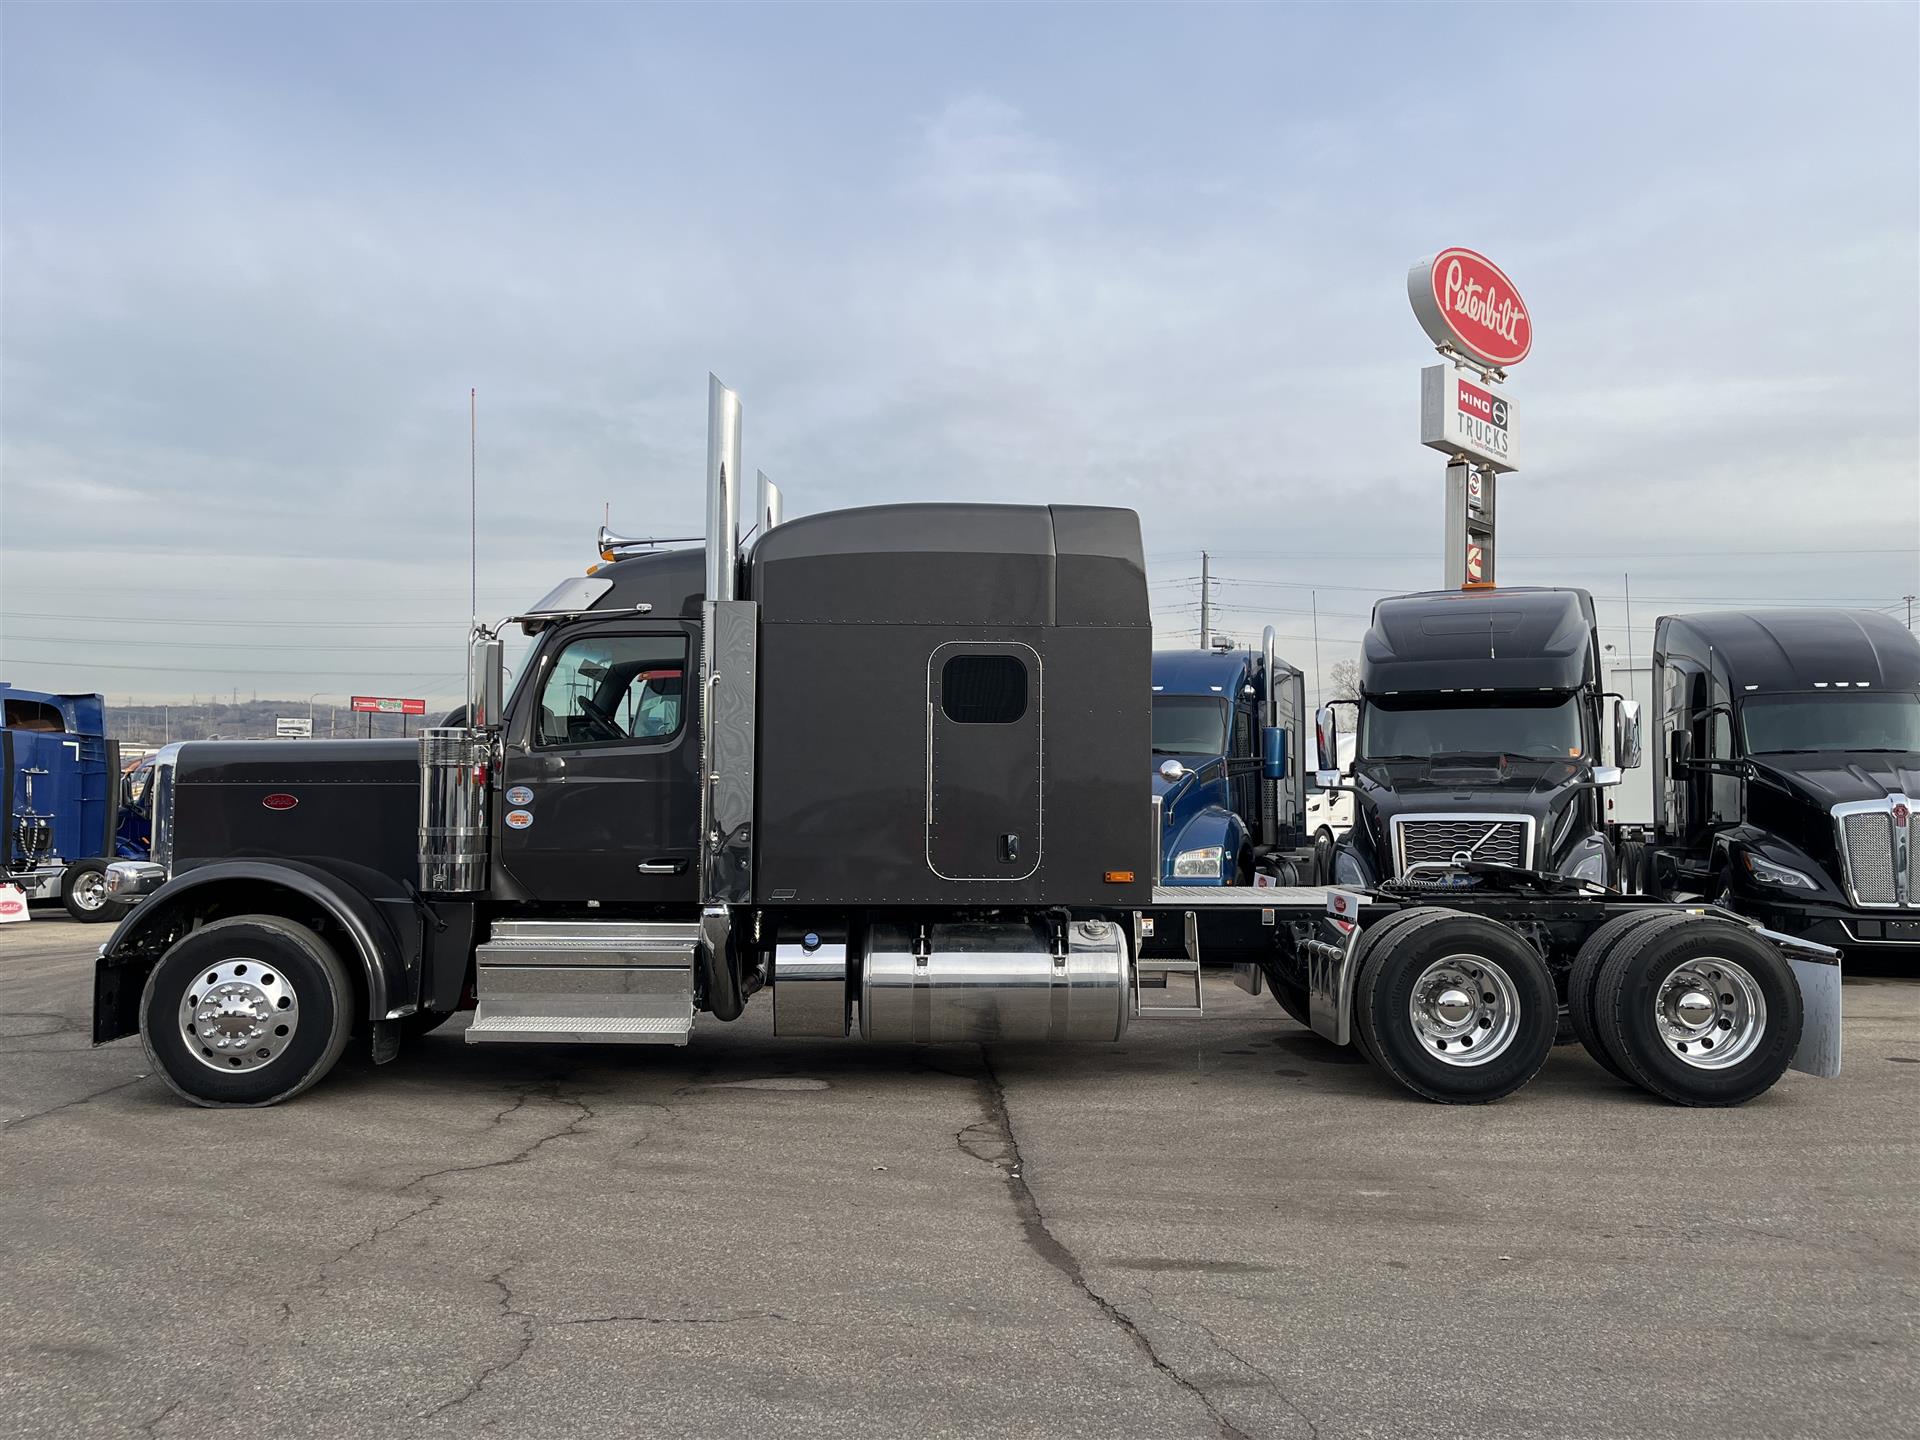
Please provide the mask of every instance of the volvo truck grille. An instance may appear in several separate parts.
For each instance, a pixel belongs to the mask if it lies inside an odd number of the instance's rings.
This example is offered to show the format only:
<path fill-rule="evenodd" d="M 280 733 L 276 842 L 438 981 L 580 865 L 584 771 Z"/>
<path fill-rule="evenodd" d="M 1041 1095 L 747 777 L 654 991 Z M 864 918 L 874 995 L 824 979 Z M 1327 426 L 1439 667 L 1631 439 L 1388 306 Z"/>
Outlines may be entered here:
<path fill-rule="evenodd" d="M 1882 801 L 1859 802 L 1835 807 L 1833 813 L 1840 843 L 1845 881 L 1854 904 L 1864 907 L 1910 907 L 1920 903 L 1920 848 L 1913 845 L 1911 803 L 1904 795 L 1894 795 Z"/>
<path fill-rule="evenodd" d="M 1440 814 L 1395 816 L 1392 823 L 1396 873 L 1404 874 L 1410 865 L 1425 862 L 1456 863 L 1465 860 L 1525 867 L 1531 865 L 1533 849 L 1533 818 L 1513 815 L 1444 813 Z"/>

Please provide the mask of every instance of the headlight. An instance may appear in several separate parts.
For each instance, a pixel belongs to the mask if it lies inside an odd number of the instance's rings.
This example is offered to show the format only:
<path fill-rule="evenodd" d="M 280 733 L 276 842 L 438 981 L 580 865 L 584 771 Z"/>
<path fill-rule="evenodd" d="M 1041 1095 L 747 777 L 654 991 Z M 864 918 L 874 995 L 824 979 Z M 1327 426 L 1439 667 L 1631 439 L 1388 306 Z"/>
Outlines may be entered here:
<path fill-rule="evenodd" d="M 1212 846 L 1178 852 L 1175 857 L 1172 873 L 1175 878 L 1218 878 L 1222 871 L 1222 847 Z"/>
<path fill-rule="evenodd" d="M 1774 886 L 1816 890 L 1820 887 L 1810 876 L 1797 870 L 1774 864 L 1756 857 L 1749 853 L 1743 853 L 1742 858 L 1743 865 L 1757 882 Z"/>

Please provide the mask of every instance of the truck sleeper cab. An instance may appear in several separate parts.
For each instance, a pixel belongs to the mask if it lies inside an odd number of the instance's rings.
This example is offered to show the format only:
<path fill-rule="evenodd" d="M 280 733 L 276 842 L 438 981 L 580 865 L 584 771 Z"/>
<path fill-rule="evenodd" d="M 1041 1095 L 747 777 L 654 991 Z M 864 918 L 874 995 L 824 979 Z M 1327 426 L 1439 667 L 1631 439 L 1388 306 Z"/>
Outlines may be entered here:
<path fill-rule="evenodd" d="M 1352 776 L 1354 823 L 1334 853 L 1333 882 L 1358 887 L 1405 875 L 1414 864 L 1474 860 L 1606 883 L 1612 860 L 1598 788 L 1618 780 L 1614 767 L 1598 766 L 1602 726 L 1597 635 L 1591 598 L 1582 590 L 1509 587 L 1414 594 L 1379 601 L 1363 641 Z"/>
<path fill-rule="evenodd" d="M 103 948 L 95 973 L 95 1043 L 138 1033 L 165 1083 L 199 1105 L 261 1105 L 289 1098 L 321 1078 L 351 1043 L 380 1061 L 461 1009 L 473 1009 L 466 1042 L 686 1044 L 698 1015 L 732 1021 L 758 991 L 771 992 L 773 1033 L 921 1043 L 1117 1039 L 1135 1017 L 1200 1016 L 1199 958 L 1229 959 L 1333 1044 L 1360 1043 L 1396 1082 L 1432 1099 L 1483 1102 L 1517 1090 L 1547 1058 L 1563 990 L 1621 1075 L 1681 1103 L 1735 1104 L 1767 1089 L 1791 1062 L 1827 1074 L 1838 1008 L 1831 953 L 1637 898 L 1488 891 L 1434 906 L 1409 893 L 1153 885 L 1148 601 L 1137 516 L 1103 507 L 921 504 L 833 512 L 784 523 L 765 495 L 750 553 L 738 541 L 738 399 L 712 382 L 705 551 L 644 552 L 602 532 L 603 567 L 560 586 L 517 622 L 536 640 L 507 699 L 498 630 L 476 633 L 466 724 L 429 729 L 417 744 L 364 741 L 169 746 L 153 765 L 153 862 L 112 867 L 113 884 L 144 899 Z M 1701 947 L 1742 962 L 1762 1002 L 1724 1014 L 1694 969 Z M 1190 1006 L 1170 994 L 1175 977 L 1194 983 Z M 1803 989 L 1822 995 L 1803 1033 Z M 1727 1054 L 1738 1064 L 1701 1064 L 1702 1046 Z"/>
<path fill-rule="evenodd" d="M 1654 652 L 1654 814 L 1648 827 L 1621 827 L 1622 845 L 1645 841 L 1653 891 L 1719 900 L 1773 928 L 1834 946 L 1920 957 L 1920 847 L 1913 844 L 1913 806 L 1920 801 L 1920 640 L 1884 613 L 1825 609 L 1774 609 L 1661 617 L 1657 623 Z"/>

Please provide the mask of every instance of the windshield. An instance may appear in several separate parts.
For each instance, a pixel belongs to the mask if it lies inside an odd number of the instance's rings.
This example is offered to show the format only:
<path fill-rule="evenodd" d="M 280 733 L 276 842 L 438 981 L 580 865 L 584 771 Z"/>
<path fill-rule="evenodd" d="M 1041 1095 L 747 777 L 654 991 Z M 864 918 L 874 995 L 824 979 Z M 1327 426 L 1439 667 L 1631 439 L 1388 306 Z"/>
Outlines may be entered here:
<path fill-rule="evenodd" d="M 1227 709 L 1225 700 L 1203 696 L 1154 696 L 1152 708 L 1152 749 L 1155 754 L 1196 754 L 1213 756 L 1225 753 Z"/>
<path fill-rule="evenodd" d="M 1417 758 L 1454 754 L 1502 754 L 1541 759 L 1581 758 L 1585 752 L 1579 706 L 1573 695 L 1551 694 L 1529 697 L 1502 694 L 1483 697 L 1453 696 L 1438 704 L 1435 697 L 1422 697 L 1409 703 L 1393 699 L 1370 699 L 1363 708 L 1358 741 L 1358 753 L 1364 759 Z"/>
<path fill-rule="evenodd" d="M 1740 707 L 1742 728 L 1748 754 L 1868 751 L 1920 752 L 1920 696 L 1909 693 L 1837 693 L 1830 691 L 1744 699 Z"/>

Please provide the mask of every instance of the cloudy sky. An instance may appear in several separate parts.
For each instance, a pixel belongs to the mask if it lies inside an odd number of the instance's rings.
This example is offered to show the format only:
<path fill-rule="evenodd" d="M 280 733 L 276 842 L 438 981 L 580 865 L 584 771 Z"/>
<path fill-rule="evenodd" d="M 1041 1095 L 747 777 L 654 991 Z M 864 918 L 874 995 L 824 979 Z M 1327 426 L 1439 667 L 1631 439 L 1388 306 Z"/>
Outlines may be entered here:
<path fill-rule="evenodd" d="M 1053 9 L 169 6 L 8 6 L 0 20 L 0 673 L 17 684 L 145 697 L 454 693 L 467 605 L 468 390 L 479 391 L 480 608 L 502 614 L 587 563 L 604 504 L 624 531 L 697 532 L 708 370 L 743 393 L 747 462 L 783 482 L 791 513 L 915 497 L 1119 503 L 1143 514 L 1158 623 L 1169 643 L 1194 633 L 1199 551 L 1214 552 L 1222 624 L 1245 637 L 1271 622 L 1297 664 L 1349 657 L 1375 595 L 1440 583 L 1441 459 L 1417 445 L 1418 369 L 1432 357 L 1405 300 L 1407 265 L 1452 243 L 1493 255 L 1530 302 L 1537 344 L 1510 384 L 1527 454 L 1501 492 L 1502 581 L 1590 586 L 1616 645 L 1644 651 L 1657 613 L 1777 600 L 1893 608 L 1920 586 L 1920 31 L 1914 6 Z"/>

